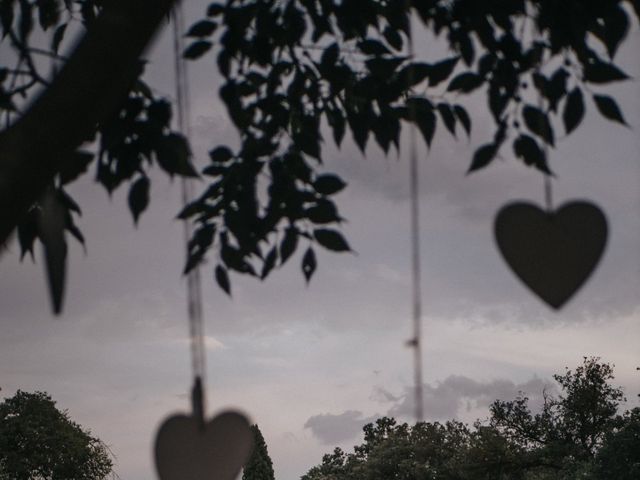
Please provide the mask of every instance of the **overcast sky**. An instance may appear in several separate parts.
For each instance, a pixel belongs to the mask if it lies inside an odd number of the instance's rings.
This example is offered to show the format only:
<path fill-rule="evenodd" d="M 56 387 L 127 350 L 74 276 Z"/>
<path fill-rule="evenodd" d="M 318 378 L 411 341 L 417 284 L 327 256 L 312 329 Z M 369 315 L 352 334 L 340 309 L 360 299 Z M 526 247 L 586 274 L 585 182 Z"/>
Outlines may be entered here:
<path fill-rule="evenodd" d="M 575 198 L 595 201 L 609 217 L 609 246 L 595 274 L 560 313 L 552 311 L 531 294 L 508 269 L 493 243 L 493 218 L 501 206 L 515 199 L 543 202 L 543 178 L 507 154 L 488 169 L 465 177 L 472 150 L 490 134 L 482 125 L 483 104 L 474 106 L 474 135 L 455 143 L 447 134 L 439 134 L 429 155 L 421 149 L 421 208 L 424 329 L 425 413 L 429 420 L 484 418 L 491 400 L 527 392 L 535 405 L 544 388 L 554 388 L 552 374 L 577 366 L 584 356 L 596 355 L 615 365 L 616 381 L 632 399 L 640 390 L 636 366 L 640 364 L 640 161 L 640 86 L 633 80 L 613 89 L 632 129 L 623 128 L 592 115 L 550 155 L 557 205 Z M 364 424 L 386 413 L 410 422 L 412 413 L 412 355 L 404 343 L 411 335 L 408 176 L 408 163 L 404 155 L 386 158 L 372 147 L 364 157 L 350 142 L 339 151 L 326 144 L 326 170 L 339 172 L 350 185 L 337 199 L 347 222 L 343 230 L 357 254 L 319 254 L 319 269 L 308 288 L 299 270 L 299 257 L 264 283 L 234 277 L 234 296 L 228 299 L 214 284 L 211 266 L 203 268 L 208 364 L 209 414 L 231 406 L 245 411 L 264 433 L 278 480 L 296 480 L 335 446 L 353 447 Z M 157 426 L 168 413 L 189 410 L 190 371 L 184 280 L 180 275 L 183 256 L 181 225 L 173 219 L 180 208 L 179 184 L 158 175 L 152 185 L 152 205 L 135 229 L 126 207 L 126 191 L 110 197 L 88 177 L 71 188 L 83 209 L 81 227 L 87 239 L 87 251 L 72 243 L 65 313 L 61 318 L 51 317 L 41 260 L 20 262 L 16 243 L 0 260 L 0 397 L 13 395 L 17 389 L 48 391 L 73 418 L 109 444 L 117 458 L 116 471 L 123 480 L 154 480 L 151 448 Z M 218 81 L 211 59 L 191 68 L 192 142 L 203 166 L 203 153 L 220 141 L 233 141 L 234 133 L 215 97 Z M 148 81 L 167 95 L 172 96 L 171 44 L 165 35 L 152 50 Z M 634 31 L 621 51 L 621 64 L 635 78 L 640 78 L 640 35 Z M 201 7 L 191 6 L 187 18 L 197 19 Z"/>

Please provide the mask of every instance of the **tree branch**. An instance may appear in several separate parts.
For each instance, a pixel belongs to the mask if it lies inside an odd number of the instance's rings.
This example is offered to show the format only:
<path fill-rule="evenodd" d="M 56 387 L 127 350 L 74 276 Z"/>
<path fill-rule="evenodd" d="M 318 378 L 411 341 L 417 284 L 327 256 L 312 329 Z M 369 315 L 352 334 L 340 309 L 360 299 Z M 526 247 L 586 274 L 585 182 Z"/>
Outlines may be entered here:
<path fill-rule="evenodd" d="M 137 0 L 108 2 L 54 81 L 13 126 L 0 134 L 0 244 L 5 242 L 27 209 L 37 201 L 44 189 L 53 179 L 66 155 L 72 152 L 94 133 L 97 124 L 108 118 L 139 74 L 139 58 L 176 0 Z"/>

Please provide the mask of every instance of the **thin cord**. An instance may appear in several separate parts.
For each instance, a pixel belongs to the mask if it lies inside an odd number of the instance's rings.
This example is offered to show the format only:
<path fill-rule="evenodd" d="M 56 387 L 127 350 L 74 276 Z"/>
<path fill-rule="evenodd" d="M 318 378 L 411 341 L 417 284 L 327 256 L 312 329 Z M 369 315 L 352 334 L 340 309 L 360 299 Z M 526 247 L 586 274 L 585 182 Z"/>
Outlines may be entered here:
<path fill-rule="evenodd" d="M 415 125 L 416 113 L 414 103 L 410 103 L 409 110 L 412 125 L 410 127 L 410 168 L 411 228 L 412 292 L 412 312 L 413 334 L 410 344 L 413 349 L 414 357 L 414 395 L 416 423 L 424 420 L 423 403 L 422 341 L 421 322 L 422 312 L 421 279 L 420 233 L 419 210 L 419 196 L 420 192 L 419 173 L 419 167 L 417 154 Z M 410 7 L 408 1 L 406 5 L 408 17 L 408 57 L 414 62 L 414 48 L 412 35 Z M 409 85 L 413 85 L 413 69 L 409 69 L 408 81 Z"/>
<path fill-rule="evenodd" d="M 204 330 L 202 308 L 202 293 L 200 273 L 199 269 L 196 265 L 187 276 L 187 283 L 188 311 L 191 357 L 194 380 L 194 413 L 201 415 L 204 410 L 204 385 L 206 360 L 204 342 Z M 184 30 L 184 23 L 181 3 L 177 2 L 172 12 L 174 23 L 174 54 L 176 78 L 176 95 L 178 126 L 181 132 L 188 138 L 190 137 L 190 128 L 189 124 L 190 114 L 188 83 L 186 67 L 182 54 L 184 47 L 181 34 Z M 182 191 L 182 202 L 184 207 L 191 202 L 193 195 L 193 181 L 183 177 L 181 181 Z M 185 247 L 187 246 L 192 234 L 192 228 L 189 221 L 184 221 L 184 237 Z"/>
<path fill-rule="evenodd" d="M 551 176 L 545 172 L 544 177 L 545 203 L 545 205 L 548 213 L 551 213 L 553 210 L 553 204 L 552 185 Z M 545 158 L 547 155 L 548 148 L 545 144 Z"/>
<path fill-rule="evenodd" d="M 545 206 L 547 213 L 551 213 L 553 210 L 553 204 L 552 183 L 551 174 L 543 172 L 544 190 Z M 548 155 L 549 149 L 548 144 L 545 139 L 543 142 L 543 151 L 545 160 L 548 162 Z M 543 109 L 543 100 L 542 95 L 540 92 L 538 95 L 538 107 L 541 112 Z M 540 116 L 539 125 L 539 130 L 542 132 L 544 129 L 543 120 Z M 537 69 L 539 73 L 539 64 Z"/>

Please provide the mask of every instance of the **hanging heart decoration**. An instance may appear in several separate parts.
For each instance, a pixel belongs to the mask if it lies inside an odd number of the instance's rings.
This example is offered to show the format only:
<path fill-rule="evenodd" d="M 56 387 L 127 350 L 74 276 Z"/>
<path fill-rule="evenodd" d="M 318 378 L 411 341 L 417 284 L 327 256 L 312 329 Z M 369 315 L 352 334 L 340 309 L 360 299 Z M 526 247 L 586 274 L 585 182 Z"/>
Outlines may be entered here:
<path fill-rule="evenodd" d="M 496 242 L 503 257 L 514 272 L 533 292 L 554 309 L 560 309 L 584 283 L 592 273 L 602 256 L 607 240 L 607 222 L 604 214 L 599 207 L 587 201 L 573 201 L 552 212 L 546 212 L 532 204 L 524 202 L 515 202 L 502 208 L 496 218 L 494 228 Z"/>
<path fill-rule="evenodd" d="M 250 456 L 253 446 L 253 437 L 248 420 L 244 415 L 233 411 L 228 411 L 218 415 L 207 423 L 200 422 L 196 416 L 176 415 L 169 417 L 161 426 L 157 434 L 155 446 L 155 463 L 160 480 L 234 480 Z"/>

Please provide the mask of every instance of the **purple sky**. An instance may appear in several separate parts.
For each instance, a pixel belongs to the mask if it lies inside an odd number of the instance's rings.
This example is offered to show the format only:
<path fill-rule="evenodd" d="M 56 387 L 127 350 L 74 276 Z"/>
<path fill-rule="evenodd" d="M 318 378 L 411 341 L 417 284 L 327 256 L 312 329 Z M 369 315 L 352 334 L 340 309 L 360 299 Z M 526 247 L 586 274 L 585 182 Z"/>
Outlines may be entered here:
<path fill-rule="evenodd" d="M 640 99 L 638 82 L 630 81 L 613 89 L 632 129 L 621 127 L 589 114 L 580 128 L 550 153 L 556 202 L 587 198 L 601 206 L 610 221 L 610 241 L 601 263 L 592 278 L 559 314 L 550 310 L 524 288 L 505 265 L 493 242 L 492 221 L 499 208 L 510 200 L 525 199 L 541 204 L 543 197 L 542 177 L 507 155 L 484 171 L 465 177 L 472 150 L 490 134 L 483 126 L 483 104 L 473 105 L 474 131 L 471 141 L 455 141 L 440 131 L 429 155 L 421 148 L 421 214 L 423 259 L 425 414 L 430 419 L 486 417 L 488 404 L 495 398 L 511 398 L 521 389 L 536 401 L 553 374 L 578 365 L 584 356 L 596 355 L 615 365 L 616 380 L 633 400 L 639 389 L 635 367 L 640 364 L 640 162 Z M 325 144 L 327 171 L 338 171 L 350 185 L 337 199 L 347 221 L 344 230 L 357 255 L 319 254 L 319 269 L 308 288 L 299 269 L 299 257 L 264 283 L 234 277 L 234 295 L 231 300 L 215 287 L 210 264 L 203 269 L 208 361 L 209 414 L 227 407 L 242 408 L 263 430 L 278 480 L 296 480 L 336 445 L 349 448 L 358 442 L 362 424 L 387 413 L 411 421 L 411 353 L 404 344 L 411 335 L 408 176 L 408 159 L 391 154 L 387 159 L 372 147 L 365 157 L 348 141 L 339 152 Z M 72 243 L 65 314 L 55 319 L 50 313 L 41 260 L 20 262 L 15 242 L 0 261 L 0 396 L 10 396 L 17 390 L 46 390 L 78 422 L 108 443 L 117 457 L 116 471 L 123 480 L 154 480 L 151 449 L 157 426 L 167 414 L 189 408 L 190 371 L 184 280 L 180 275 L 183 256 L 181 225 L 173 219 L 180 208 L 179 184 L 158 175 L 152 186 L 152 205 L 135 229 L 126 207 L 126 192 L 117 192 L 112 199 L 88 177 L 71 188 L 83 209 L 81 226 L 87 238 L 87 251 Z M 233 141 L 234 134 L 215 95 L 219 83 L 211 57 L 191 67 L 192 141 L 201 166 L 206 162 L 204 153 L 219 141 Z M 159 91 L 173 96 L 171 44 L 165 32 L 153 49 L 147 78 Z M 635 29 L 621 50 L 620 63 L 633 78 L 640 78 L 639 35 Z M 191 2 L 186 17 L 196 19 L 207 2 Z"/>

